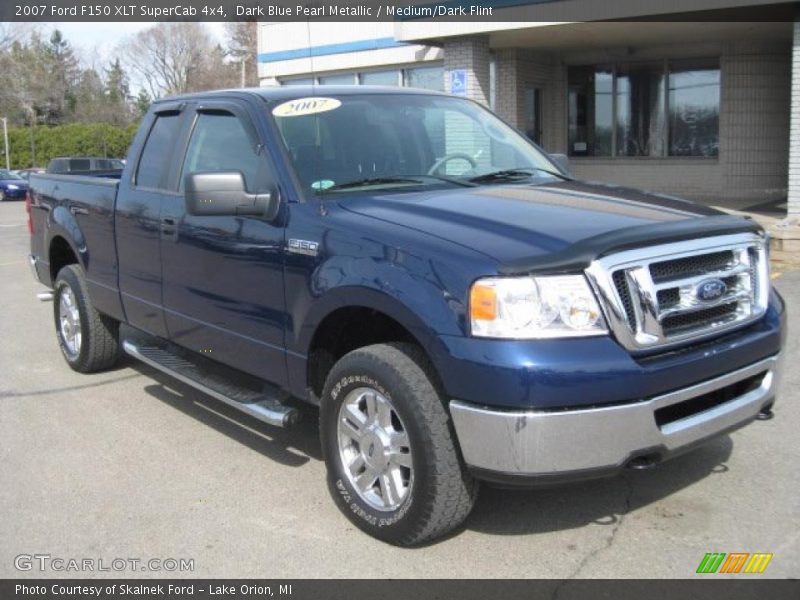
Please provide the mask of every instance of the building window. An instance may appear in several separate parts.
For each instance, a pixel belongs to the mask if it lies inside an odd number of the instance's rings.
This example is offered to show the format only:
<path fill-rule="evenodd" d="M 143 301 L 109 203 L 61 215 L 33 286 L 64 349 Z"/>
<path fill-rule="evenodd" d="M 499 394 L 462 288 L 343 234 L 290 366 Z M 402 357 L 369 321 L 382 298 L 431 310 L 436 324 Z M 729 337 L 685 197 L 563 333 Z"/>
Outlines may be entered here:
<path fill-rule="evenodd" d="M 360 74 L 360 84 L 365 85 L 394 86 L 399 86 L 401 83 L 401 75 L 399 70 L 388 70 L 386 71 L 382 71 L 364 72 Z"/>
<path fill-rule="evenodd" d="M 719 156 L 719 135 L 720 73 L 718 66 L 713 63 L 687 62 L 675 62 L 670 65 L 668 105 L 669 131 L 669 154 L 675 156 Z"/>
<path fill-rule="evenodd" d="M 662 156 L 664 152 L 664 76 L 662 64 L 634 64 L 618 66 L 615 76 L 616 90 L 616 154 L 620 156 Z"/>
<path fill-rule="evenodd" d="M 409 68 L 404 71 L 405 75 L 404 86 L 437 91 L 444 91 L 444 71 L 442 66 L 429 67 Z"/>
<path fill-rule="evenodd" d="M 634 63 L 585 67 L 570 67 L 568 73 L 568 121 L 569 153 L 574 156 L 614 156 L 637 157 L 686 156 L 718 157 L 720 85 L 718 61 L 662 61 L 655 63 Z"/>
<path fill-rule="evenodd" d="M 320 85 L 357 85 L 356 73 L 345 73 L 345 74 L 341 74 L 322 76 L 318 80 Z"/>
<path fill-rule="evenodd" d="M 300 78 L 296 79 L 281 80 L 281 85 L 290 86 L 311 85 L 315 82 L 313 78 Z"/>
<path fill-rule="evenodd" d="M 360 85 L 403 86 L 439 91 L 444 91 L 444 74 L 443 65 L 418 67 L 402 69 L 391 69 L 376 71 L 353 72 L 321 75 L 315 78 L 310 76 L 280 80 L 281 85 L 291 86 L 296 85 L 311 85 L 315 83 L 319 85 Z"/>

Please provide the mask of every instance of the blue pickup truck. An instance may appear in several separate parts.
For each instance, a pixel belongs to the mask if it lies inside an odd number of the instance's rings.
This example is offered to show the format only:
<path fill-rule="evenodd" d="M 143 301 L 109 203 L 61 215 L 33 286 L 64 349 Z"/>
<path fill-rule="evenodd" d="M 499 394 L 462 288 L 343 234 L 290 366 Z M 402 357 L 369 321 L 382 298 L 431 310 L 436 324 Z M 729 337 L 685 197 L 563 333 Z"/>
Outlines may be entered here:
<path fill-rule="evenodd" d="M 155 102 L 143 121 L 119 178 L 48 174 L 30 177 L 31 267 L 52 301 L 58 343 L 69 367 L 84 373 L 110 368 L 124 352 L 264 422 L 287 428 L 297 421 L 302 402 L 318 405 L 321 441 L 333 500 L 354 524 L 376 538 L 399 545 L 416 545 L 448 533 L 467 518 L 481 483 L 531 485 L 607 475 L 629 468 L 646 468 L 759 418 L 770 418 L 780 374 L 785 328 L 785 305 L 770 283 L 767 238 L 757 223 L 672 197 L 573 179 L 560 156 L 550 156 L 479 104 L 465 99 L 423 91 L 365 87 L 289 88 L 209 92 Z"/>

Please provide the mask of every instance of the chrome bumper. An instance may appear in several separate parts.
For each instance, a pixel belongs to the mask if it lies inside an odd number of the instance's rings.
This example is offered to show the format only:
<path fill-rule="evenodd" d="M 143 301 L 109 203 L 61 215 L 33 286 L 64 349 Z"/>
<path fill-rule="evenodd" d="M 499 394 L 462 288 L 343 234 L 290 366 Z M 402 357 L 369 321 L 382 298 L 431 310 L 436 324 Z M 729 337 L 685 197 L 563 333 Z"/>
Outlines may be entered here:
<path fill-rule="evenodd" d="M 535 477 L 589 473 L 595 471 L 614 470 L 642 457 L 651 457 L 656 461 L 708 438 L 729 431 L 754 419 L 762 409 L 773 401 L 781 372 L 782 356 L 777 355 L 725 375 L 651 399 L 624 405 L 556 412 L 526 411 L 497 411 L 454 400 L 449 403 L 455 428 L 465 462 L 475 470 L 512 476 Z M 759 386 L 712 408 L 658 426 L 655 411 L 732 385 L 766 371 Z"/>

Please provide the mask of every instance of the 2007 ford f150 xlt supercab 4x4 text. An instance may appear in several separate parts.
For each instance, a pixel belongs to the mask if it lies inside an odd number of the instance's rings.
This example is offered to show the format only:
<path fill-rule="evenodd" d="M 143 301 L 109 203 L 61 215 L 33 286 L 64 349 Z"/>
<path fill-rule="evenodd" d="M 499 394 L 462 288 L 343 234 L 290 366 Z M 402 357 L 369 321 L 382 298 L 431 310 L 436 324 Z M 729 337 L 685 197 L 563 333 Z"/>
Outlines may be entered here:
<path fill-rule="evenodd" d="M 467 99 L 422 91 L 364 87 L 285 88 L 202 93 L 153 103 L 136 136 L 120 178 L 33 174 L 29 202 L 33 271 L 52 296 L 58 343 L 68 364 L 79 372 L 109 368 L 123 351 L 265 422 L 286 427 L 298 419 L 298 400 L 318 405 L 322 446 L 333 500 L 356 525 L 375 537 L 400 545 L 418 544 L 444 534 L 463 522 L 474 504 L 479 481 L 521 485 L 598 476 L 633 467 L 646 467 L 771 412 L 780 373 L 785 307 L 769 280 L 767 237 L 756 223 L 672 197 L 574 180 L 563 166 L 483 107 Z"/>

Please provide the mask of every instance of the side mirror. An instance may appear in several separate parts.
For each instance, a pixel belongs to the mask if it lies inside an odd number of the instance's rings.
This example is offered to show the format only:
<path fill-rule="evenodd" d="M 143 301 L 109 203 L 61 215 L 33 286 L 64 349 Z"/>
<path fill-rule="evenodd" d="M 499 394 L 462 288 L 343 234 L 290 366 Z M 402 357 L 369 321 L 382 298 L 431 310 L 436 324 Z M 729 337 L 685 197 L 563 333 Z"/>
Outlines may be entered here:
<path fill-rule="evenodd" d="M 279 203 L 276 193 L 251 194 L 247 192 L 243 175 L 238 171 L 223 172 L 198 172 L 187 174 L 184 182 L 186 210 L 188 214 L 198 216 L 262 216 L 272 221 L 277 215 Z"/>
<path fill-rule="evenodd" d="M 569 161 L 567 155 L 558 153 L 550 154 L 548 156 L 552 162 L 554 162 L 561 170 L 567 174 L 571 173 L 569 172 Z"/>

